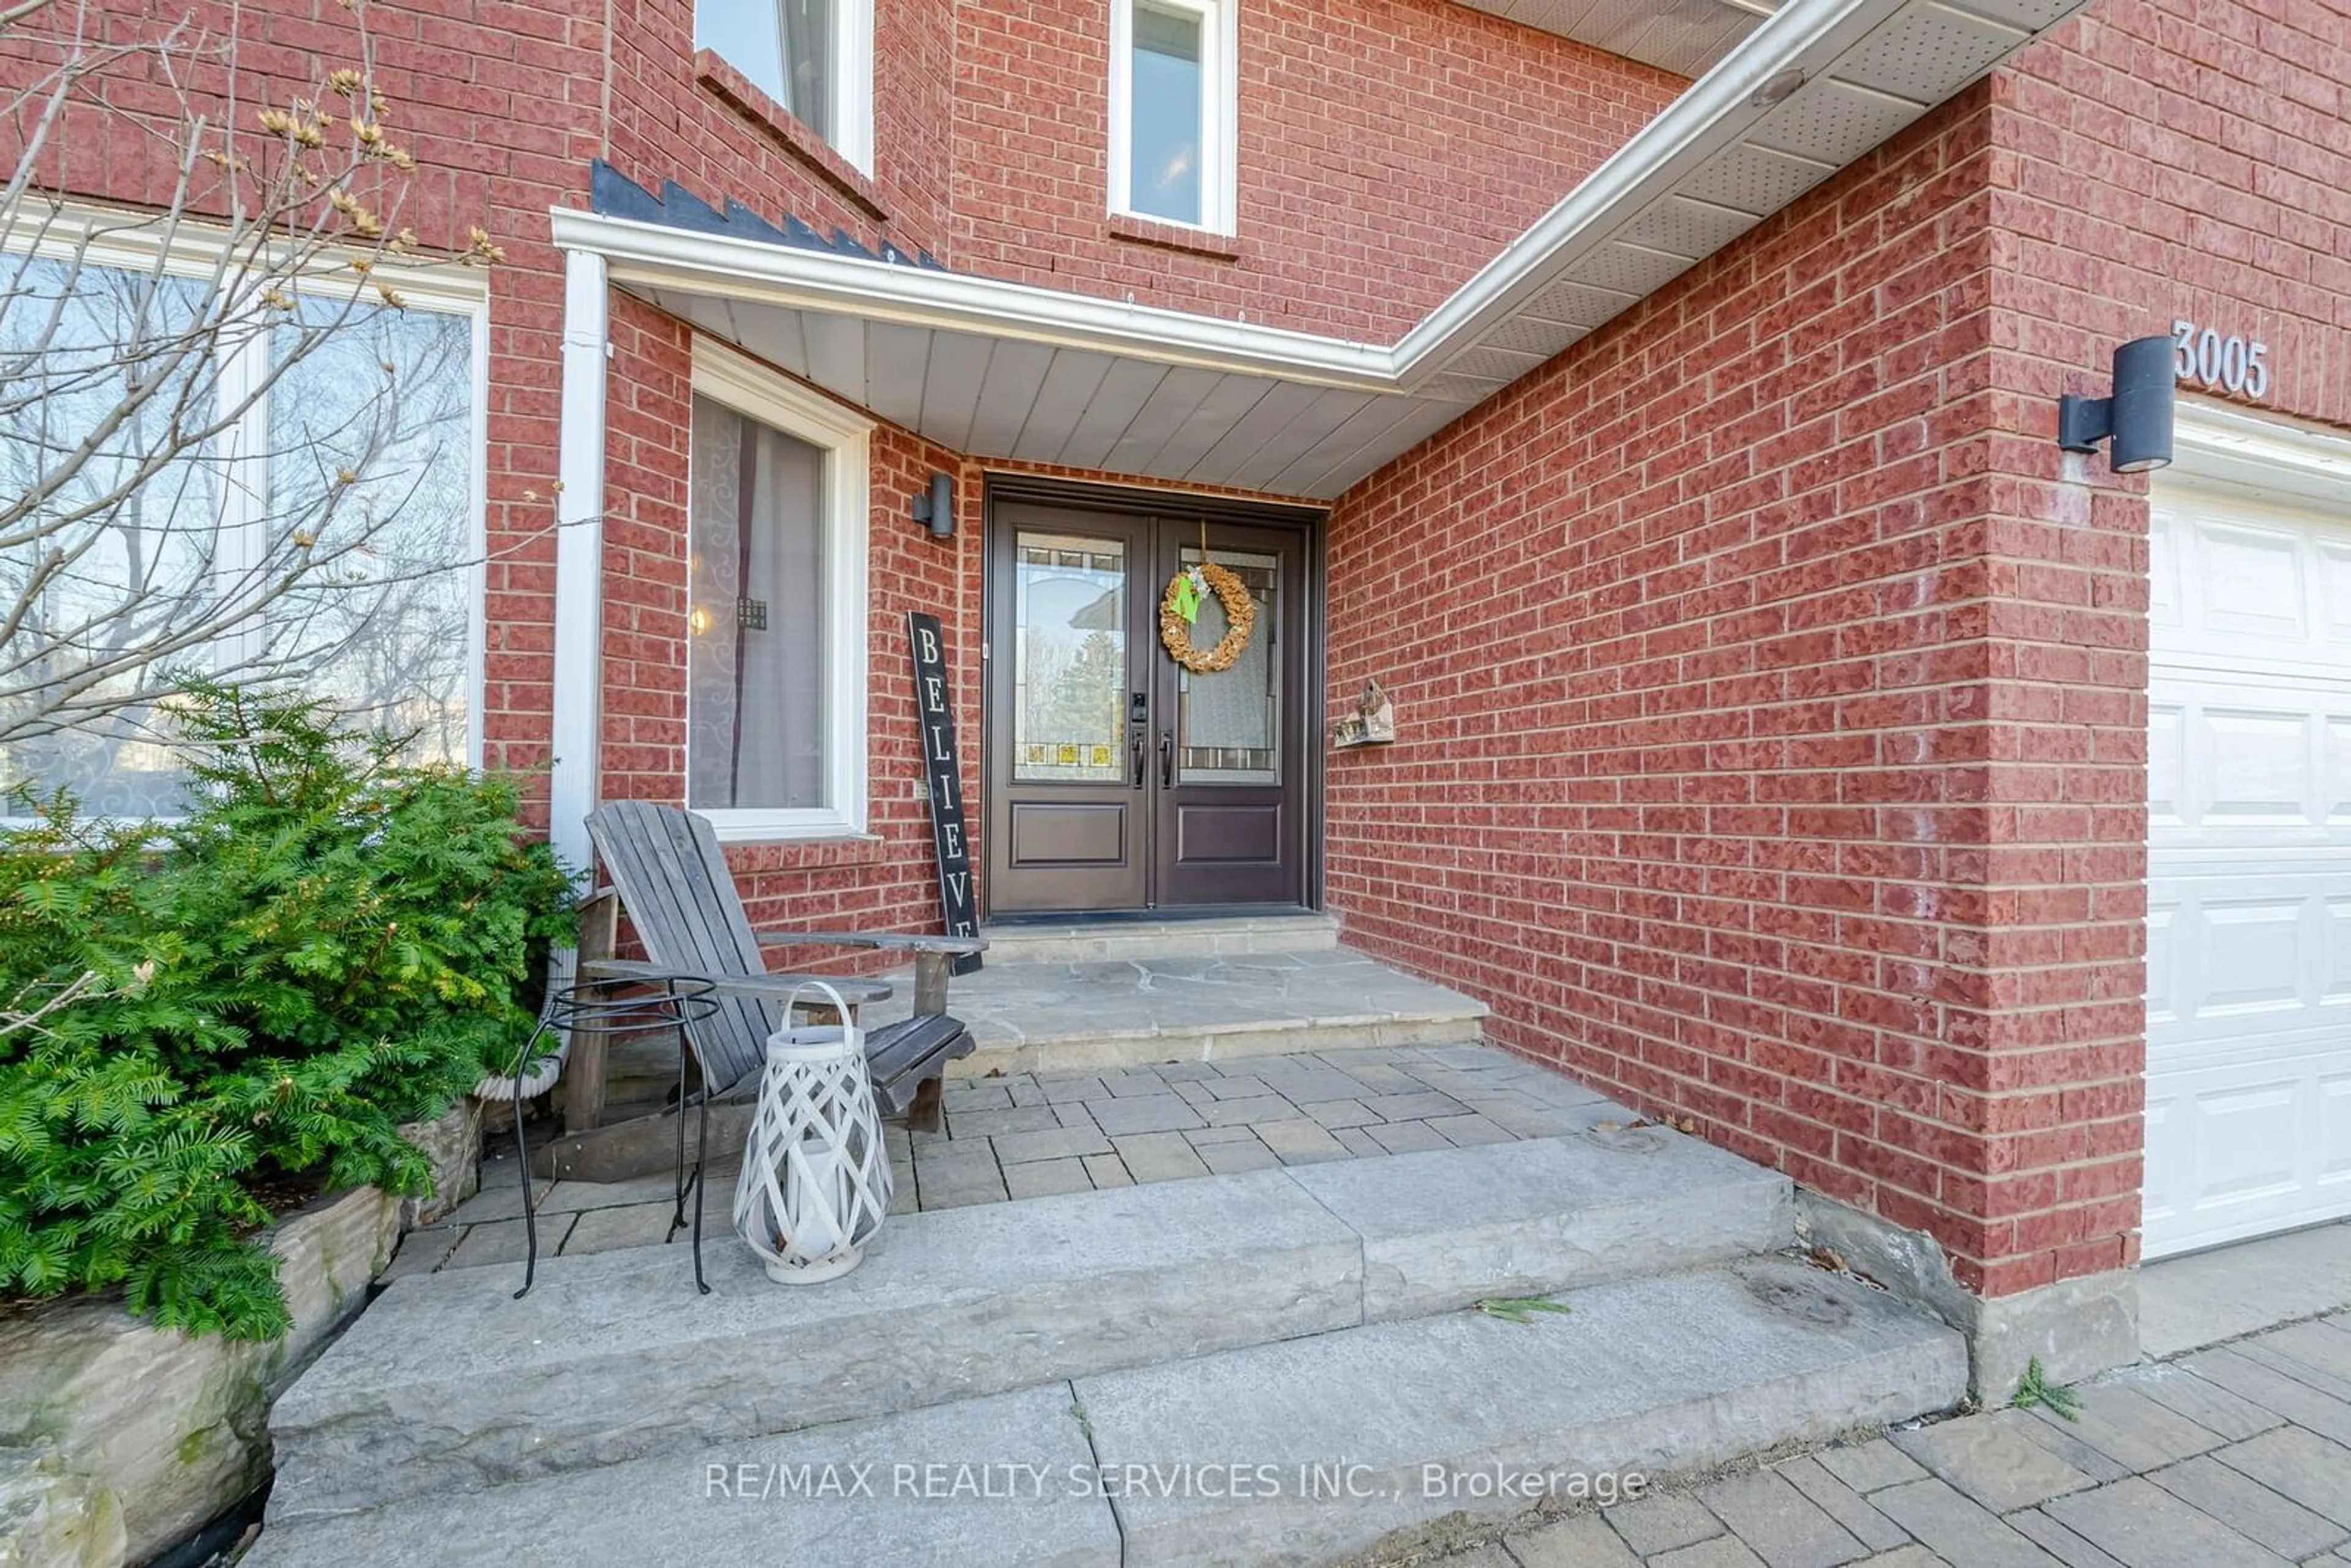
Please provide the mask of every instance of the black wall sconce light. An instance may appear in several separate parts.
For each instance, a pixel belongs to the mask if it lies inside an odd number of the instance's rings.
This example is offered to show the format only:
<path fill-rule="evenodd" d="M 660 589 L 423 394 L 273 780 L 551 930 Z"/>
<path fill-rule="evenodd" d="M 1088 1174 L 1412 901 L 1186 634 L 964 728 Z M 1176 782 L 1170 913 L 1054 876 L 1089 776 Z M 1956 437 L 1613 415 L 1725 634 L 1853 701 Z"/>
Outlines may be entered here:
<path fill-rule="evenodd" d="M 2113 393 L 2099 400 L 2067 393 L 2059 398 L 2058 444 L 2066 451 L 2094 452 L 2101 441 L 2109 441 L 2109 465 L 2114 473 L 2139 473 L 2168 465 L 2174 458 L 2175 343 L 2167 334 L 2129 340 L 2114 350 L 2112 369 Z"/>
<path fill-rule="evenodd" d="M 914 520 L 925 525 L 934 538 L 946 539 L 954 534 L 954 476 L 945 472 L 934 471 L 930 477 L 928 492 L 913 497 L 912 514 Z"/>

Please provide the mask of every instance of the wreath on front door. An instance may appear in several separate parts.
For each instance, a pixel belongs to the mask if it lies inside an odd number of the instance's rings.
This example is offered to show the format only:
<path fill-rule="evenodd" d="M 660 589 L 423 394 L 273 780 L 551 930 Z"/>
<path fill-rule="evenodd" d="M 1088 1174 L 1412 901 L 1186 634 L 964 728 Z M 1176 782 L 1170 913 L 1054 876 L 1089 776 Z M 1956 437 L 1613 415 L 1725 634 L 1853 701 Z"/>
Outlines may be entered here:
<path fill-rule="evenodd" d="M 1171 655 L 1187 670 L 1196 673 L 1218 673 L 1231 669 L 1237 663 L 1253 630 L 1257 606 L 1247 586 L 1233 571 L 1211 561 L 1176 573 L 1167 585 L 1159 612 L 1160 639 Z M 1228 623 L 1225 634 L 1212 648 L 1203 651 L 1193 644 L 1189 631 L 1196 622 L 1203 589 L 1215 594 Z"/>

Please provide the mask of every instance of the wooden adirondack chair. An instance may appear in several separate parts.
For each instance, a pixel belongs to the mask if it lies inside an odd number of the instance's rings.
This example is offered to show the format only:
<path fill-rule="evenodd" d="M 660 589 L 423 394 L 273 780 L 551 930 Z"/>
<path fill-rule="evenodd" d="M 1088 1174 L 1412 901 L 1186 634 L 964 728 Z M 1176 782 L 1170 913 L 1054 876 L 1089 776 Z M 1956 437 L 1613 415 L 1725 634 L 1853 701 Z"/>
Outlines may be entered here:
<path fill-rule="evenodd" d="M 852 932 L 751 929 L 711 823 L 696 813 L 644 801 L 615 801 L 592 811 L 586 824 L 611 887 L 584 925 L 579 973 L 582 979 L 692 977 L 711 981 L 721 1004 L 715 1017 L 687 1031 L 711 1101 L 722 1104 L 753 1100 L 765 1063 L 766 1040 L 784 1024 L 783 1009 L 799 985 L 821 977 L 854 1007 L 889 998 L 887 983 L 852 977 L 770 974 L 764 967 L 763 946 L 824 946 L 904 950 L 914 955 L 916 971 L 913 1016 L 867 1031 L 867 1060 L 883 1112 L 934 1129 L 940 1124 L 940 1082 L 946 1064 L 975 1049 L 967 1029 L 946 1012 L 948 983 L 956 958 L 985 949 L 985 939 Z M 573 1050 L 565 1139 L 550 1153 L 553 1172 L 600 1180 L 618 1179 L 626 1168 L 648 1168 L 657 1143 L 638 1135 L 626 1150 L 594 1151 L 602 1091 L 601 1051 L 581 1056 L 582 1039 Z M 597 913 L 609 931 L 615 894 L 649 955 L 644 962 L 612 959 L 609 944 L 587 935 Z"/>

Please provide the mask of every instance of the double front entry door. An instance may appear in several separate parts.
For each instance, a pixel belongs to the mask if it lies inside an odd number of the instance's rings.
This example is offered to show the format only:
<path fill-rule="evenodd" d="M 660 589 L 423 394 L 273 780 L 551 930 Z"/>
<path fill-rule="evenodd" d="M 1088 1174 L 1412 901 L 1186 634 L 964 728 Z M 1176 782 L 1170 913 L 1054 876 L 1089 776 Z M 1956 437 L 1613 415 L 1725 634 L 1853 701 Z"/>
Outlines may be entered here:
<path fill-rule="evenodd" d="M 998 501 L 991 509 L 986 902 L 987 914 L 1300 904 L 1305 892 L 1304 606 L 1307 533 L 1300 528 Z M 1208 674 L 1185 670 L 1162 644 L 1159 606 L 1172 576 L 1202 561 L 1203 558 L 1235 573 L 1256 601 L 1255 626 L 1231 668 Z M 1207 594 L 1188 633 L 1196 648 L 1213 649 L 1228 626 L 1215 593 Z"/>

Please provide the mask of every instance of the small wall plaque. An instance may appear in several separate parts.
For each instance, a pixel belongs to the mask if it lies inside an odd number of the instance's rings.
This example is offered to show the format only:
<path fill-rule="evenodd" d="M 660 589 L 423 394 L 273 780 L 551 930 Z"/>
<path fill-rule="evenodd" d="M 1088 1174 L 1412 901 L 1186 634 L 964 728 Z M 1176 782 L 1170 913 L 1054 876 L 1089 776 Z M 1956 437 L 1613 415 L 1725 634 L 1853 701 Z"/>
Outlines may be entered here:
<path fill-rule="evenodd" d="M 1395 738 L 1395 722 L 1393 704 L 1376 680 L 1367 682 L 1361 704 L 1354 711 L 1343 714 L 1334 721 L 1332 743 L 1335 747 L 1344 748 L 1365 745 L 1392 743 Z"/>

